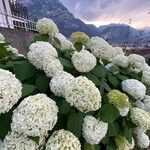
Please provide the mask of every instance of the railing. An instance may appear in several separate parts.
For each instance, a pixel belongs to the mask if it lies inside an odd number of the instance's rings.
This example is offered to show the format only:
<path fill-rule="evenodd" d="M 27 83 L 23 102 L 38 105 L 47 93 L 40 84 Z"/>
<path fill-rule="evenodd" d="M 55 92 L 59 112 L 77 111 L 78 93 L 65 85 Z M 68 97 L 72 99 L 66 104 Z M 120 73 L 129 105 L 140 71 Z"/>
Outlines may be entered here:
<path fill-rule="evenodd" d="M 27 31 L 36 31 L 36 22 L 33 20 L 31 20 L 27 19 L 12 15 L 6 13 L 0 12 L 0 27 L 14 28 L 21 29 Z"/>

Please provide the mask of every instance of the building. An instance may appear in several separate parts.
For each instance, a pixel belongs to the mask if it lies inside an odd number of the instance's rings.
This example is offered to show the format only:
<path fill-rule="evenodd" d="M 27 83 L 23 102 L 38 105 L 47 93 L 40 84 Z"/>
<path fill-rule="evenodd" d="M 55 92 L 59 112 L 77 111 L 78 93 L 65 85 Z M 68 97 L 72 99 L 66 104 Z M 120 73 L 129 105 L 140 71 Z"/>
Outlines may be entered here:
<path fill-rule="evenodd" d="M 28 14 L 27 8 L 23 5 L 19 3 L 14 0 L 0 0 L 0 27 L 12 28 L 12 29 L 16 28 L 26 30 L 26 31 L 30 30 L 34 31 L 36 30 L 35 23 L 34 21 L 29 19 Z"/>

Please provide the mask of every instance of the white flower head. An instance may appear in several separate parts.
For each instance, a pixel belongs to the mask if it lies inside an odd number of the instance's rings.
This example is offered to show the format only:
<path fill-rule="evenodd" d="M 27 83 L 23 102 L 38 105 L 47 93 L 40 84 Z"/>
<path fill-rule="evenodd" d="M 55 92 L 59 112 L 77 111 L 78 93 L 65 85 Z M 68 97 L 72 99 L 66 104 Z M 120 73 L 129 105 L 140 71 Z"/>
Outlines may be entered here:
<path fill-rule="evenodd" d="M 113 51 L 113 47 L 103 39 L 99 37 L 95 37 L 91 38 L 89 42 L 87 44 L 87 48 L 90 49 L 93 54 L 97 57 L 103 59 L 111 60 L 113 55 L 114 55 Z"/>
<path fill-rule="evenodd" d="M 19 133 L 22 133 L 29 136 L 34 136 L 32 137 L 38 136 L 40 137 L 46 135 L 49 130 L 52 130 L 57 121 L 57 118 L 58 108 L 55 102 L 44 94 L 37 94 L 37 95 L 26 97 L 14 111 L 12 119 L 12 123 L 11 125 L 12 131 L 15 131 Z"/>
<path fill-rule="evenodd" d="M 126 79 L 128 80 L 124 80 L 121 84 L 122 86 L 122 90 L 132 96 L 133 98 L 138 99 L 143 99 L 146 93 L 146 88 L 144 84 L 139 81 L 135 79 Z"/>
<path fill-rule="evenodd" d="M 60 59 L 53 58 L 49 58 L 49 59 L 45 57 L 45 58 L 43 62 L 43 69 L 47 76 L 48 77 L 52 77 L 59 73 L 63 71 L 63 66 L 59 60 Z"/>
<path fill-rule="evenodd" d="M 142 75 L 142 79 L 141 80 L 145 85 L 150 86 L 150 71 L 143 71 Z"/>
<path fill-rule="evenodd" d="M 4 150 L 4 145 L 2 141 L 0 139 L 0 150 Z"/>
<path fill-rule="evenodd" d="M 22 93 L 22 85 L 20 81 L 15 77 L 15 75 L 10 72 L 6 70 L 0 69 L 0 114 L 3 113 L 8 112 L 18 101 L 21 97 Z"/>
<path fill-rule="evenodd" d="M 131 111 L 131 115 L 130 115 L 132 122 L 138 126 L 140 128 L 144 130 L 146 130 L 150 129 L 150 114 L 147 112 L 139 108 L 134 107 Z"/>
<path fill-rule="evenodd" d="M 70 74 L 66 72 L 61 72 L 59 73 L 52 78 L 50 84 L 50 88 L 53 93 L 57 96 L 60 96 L 65 97 L 65 94 L 68 87 L 71 86 L 72 83 L 74 79 L 74 77 Z"/>
<path fill-rule="evenodd" d="M 92 145 L 95 144 L 99 144 L 99 143 L 106 135 L 108 127 L 108 123 L 103 122 L 98 120 L 95 118 L 91 116 L 86 116 L 84 119 L 84 121 L 82 131 L 84 132 L 82 132 L 84 139 L 85 137 L 86 142 L 87 142 Z"/>
<path fill-rule="evenodd" d="M 117 55 L 117 56 L 113 58 L 113 63 L 118 66 L 125 68 L 127 68 L 129 64 L 128 57 L 123 55 Z"/>
<path fill-rule="evenodd" d="M 52 20 L 47 18 L 44 18 L 40 20 L 39 19 L 36 25 L 36 27 L 37 31 L 41 34 L 47 34 L 53 37 L 54 35 L 55 37 L 56 33 L 59 33 L 59 30 L 57 26 Z"/>
<path fill-rule="evenodd" d="M 4 43 L 5 39 L 5 38 L 0 32 L 0 43 Z"/>
<path fill-rule="evenodd" d="M 72 133 L 68 131 L 61 129 L 62 130 L 55 131 L 49 139 L 46 145 L 46 150 L 81 150 L 81 146 L 80 142 L 76 136 Z"/>
<path fill-rule="evenodd" d="M 112 48 L 114 49 L 115 56 L 120 55 L 124 55 L 124 52 L 122 48 L 120 47 L 116 47 Z"/>
<path fill-rule="evenodd" d="M 80 77 L 75 78 L 73 83 L 72 86 L 70 86 L 66 92 L 66 101 L 70 103 L 71 105 L 75 107 L 82 112 L 96 111 L 97 110 L 101 107 L 101 96 L 100 92 L 93 82 L 88 79 L 87 78 L 83 76 L 78 76 Z"/>
<path fill-rule="evenodd" d="M 126 139 L 126 138 L 119 135 L 118 135 L 115 140 L 116 140 L 117 150 L 132 150 L 134 148 L 135 144 L 133 137 L 132 139 L 132 143 L 129 143 Z"/>
<path fill-rule="evenodd" d="M 131 54 L 127 57 L 129 58 L 129 62 L 130 66 L 134 69 L 134 68 L 137 69 L 142 70 L 144 67 L 146 62 L 144 57 L 136 54 Z"/>
<path fill-rule="evenodd" d="M 117 107 L 121 116 L 123 117 L 128 115 L 129 109 L 130 111 L 129 107 L 127 107 L 121 108 Z"/>
<path fill-rule="evenodd" d="M 65 51 L 63 52 L 68 51 L 70 50 L 70 51 L 75 49 L 73 43 L 71 41 L 67 40 L 65 36 L 64 37 L 61 33 L 57 33 L 55 37 L 59 40 L 61 45 L 60 44 L 60 49 L 62 52 Z"/>
<path fill-rule="evenodd" d="M 148 148 L 148 147 L 150 144 L 150 140 L 148 136 L 143 132 L 144 133 L 138 133 L 137 136 L 137 142 L 139 147 L 142 148 Z"/>
<path fill-rule="evenodd" d="M 29 48 L 30 51 L 28 52 L 27 57 L 32 64 L 38 69 L 42 70 L 43 68 L 43 64 L 44 66 L 43 62 L 46 58 L 49 59 L 45 61 L 47 61 L 52 59 L 52 57 L 58 57 L 58 54 L 56 50 L 50 43 L 41 41 L 37 41 L 37 42 L 31 44 Z"/>
<path fill-rule="evenodd" d="M 90 39 L 90 37 L 83 32 L 76 32 L 72 33 L 72 35 L 70 37 L 72 42 L 75 43 L 77 42 L 78 43 L 86 44 Z"/>
<path fill-rule="evenodd" d="M 86 50 L 82 50 L 79 52 L 75 52 L 72 56 L 71 61 L 72 59 L 73 64 L 77 71 L 78 70 L 80 72 L 90 72 L 96 65 L 97 61 L 95 56 L 88 51 Z"/>
<path fill-rule="evenodd" d="M 40 146 L 35 142 L 27 137 L 27 136 L 13 132 L 12 132 L 7 135 L 6 136 L 3 143 L 4 147 L 2 150 L 39 150 L 39 148 Z"/>
<path fill-rule="evenodd" d="M 143 100 L 144 108 L 144 110 L 150 112 L 150 96 L 148 95 L 146 95 Z"/>

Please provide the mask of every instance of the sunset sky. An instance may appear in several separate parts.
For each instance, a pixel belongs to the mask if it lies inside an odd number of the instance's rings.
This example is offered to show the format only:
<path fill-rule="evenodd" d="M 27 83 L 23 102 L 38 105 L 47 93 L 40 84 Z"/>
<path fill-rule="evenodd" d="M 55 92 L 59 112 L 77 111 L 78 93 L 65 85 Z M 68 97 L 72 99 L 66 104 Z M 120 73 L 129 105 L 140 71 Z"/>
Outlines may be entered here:
<path fill-rule="evenodd" d="M 82 19 L 85 23 L 91 23 L 96 25 L 97 26 L 113 23 L 123 23 L 128 24 L 130 18 L 131 20 L 132 18 L 132 22 L 131 26 L 138 28 L 145 27 L 150 27 L 150 0 L 60 0 L 69 10 L 69 11 L 73 13 L 75 17 Z"/>

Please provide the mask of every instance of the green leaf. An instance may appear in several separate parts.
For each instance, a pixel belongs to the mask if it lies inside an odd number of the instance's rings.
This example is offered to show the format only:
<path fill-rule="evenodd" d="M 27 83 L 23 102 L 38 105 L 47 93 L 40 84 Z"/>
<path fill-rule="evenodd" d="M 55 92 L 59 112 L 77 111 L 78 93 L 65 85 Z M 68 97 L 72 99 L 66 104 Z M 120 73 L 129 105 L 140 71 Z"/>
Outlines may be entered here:
<path fill-rule="evenodd" d="M 97 86 L 99 86 L 100 85 L 100 81 L 99 80 L 95 75 L 91 73 L 88 73 L 84 75 L 90 80 Z"/>
<path fill-rule="evenodd" d="M 58 57 L 60 58 L 58 58 L 63 66 L 67 69 L 74 69 L 74 65 L 73 67 L 72 61 L 71 63 L 69 60 L 62 58 Z"/>
<path fill-rule="evenodd" d="M 35 84 L 36 85 L 38 90 L 41 92 L 46 92 L 49 87 L 49 79 L 45 76 L 39 76 L 37 79 L 36 77 Z"/>
<path fill-rule="evenodd" d="M 126 139 L 129 143 L 132 143 L 132 129 L 129 129 L 127 126 L 124 131 L 124 135 Z"/>
<path fill-rule="evenodd" d="M 123 80 L 130 79 L 128 77 L 123 75 L 117 74 L 116 73 L 116 77 L 119 79 L 123 81 Z"/>
<path fill-rule="evenodd" d="M 104 68 L 102 66 L 98 65 L 91 71 L 91 72 L 99 78 L 105 78 L 106 72 Z"/>
<path fill-rule="evenodd" d="M 22 87 L 23 85 L 22 93 L 22 97 L 25 97 L 30 95 L 34 93 L 37 87 L 33 85 L 27 84 L 23 84 Z"/>
<path fill-rule="evenodd" d="M 41 34 L 43 35 L 38 35 L 34 37 L 33 42 L 40 41 L 42 41 L 47 42 L 49 39 L 49 35 L 47 34 Z"/>
<path fill-rule="evenodd" d="M 1 114 L 0 117 L 0 138 L 2 141 L 11 129 L 11 124 L 12 120 L 11 120 L 13 112 L 12 114 L 12 111 L 7 112 L 9 113 Z"/>
<path fill-rule="evenodd" d="M 30 78 L 36 73 L 36 68 L 31 64 L 25 61 L 22 61 L 18 64 L 14 64 L 13 67 L 13 71 L 17 78 L 22 81 Z"/>
<path fill-rule="evenodd" d="M 10 51 L 7 51 L 6 48 L 7 44 L 5 43 L 0 43 L 0 59 L 6 57 L 15 55 Z"/>
<path fill-rule="evenodd" d="M 111 90 L 110 86 L 104 81 L 102 81 L 104 80 L 100 81 L 100 90 L 106 89 L 105 90 L 109 92 L 111 91 Z"/>
<path fill-rule="evenodd" d="M 115 88 L 119 86 L 120 83 L 118 79 L 114 76 L 110 74 L 108 74 L 108 80 Z"/>
<path fill-rule="evenodd" d="M 53 42 L 53 46 L 60 49 L 61 47 L 61 43 L 58 38 L 54 37 L 53 36 L 54 41 Z"/>
<path fill-rule="evenodd" d="M 70 108 L 71 108 L 69 103 L 65 100 L 62 100 L 59 108 L 60 113 L 64 114 L 68 114 L 70 110 Z"/>
<path fill-rule="evenodd" d="M 77 43 L 74 44 L 74 48 L 75 47 L 77 51 L 81 51 L 82 49 L 82 43 L 75 42 Z"/>
<path fill-rule="evenodd" d="M 120 116 L 119 111 L 116 107 L 110 104 L 107 104 L 103 105 L 103 106 L 100 111 L 100 117 L 102 121 L 111 123 L 115 120 Z"/>
<path fill-rule="evenodd" d="M 69 114 L 68 119 L 67 125 L 67 129 L 73 133 L 73 134 L 79 138 L 81 135 L 82 131 L 82 127 L 84 116 L 83 114 L 79 112 L 80 113 L 78 113 L 73 112 Z"/>
<path fill-rule="evenodd" d="M 92 145 L 86 142 L 84 144 L 84 150 L 100 150 L 101 149 L 99 145 Z"/>
<path fill-rule="evenodd" d="M 119 126 L 117 122 L 112 122 L 114 123 L 109 123 L 108 126 L 108 132 L 109 136 L 117 136 L 119 130 Z"/>
<path fill-rule="evenodd" d="M 39 145 L 40 137 L 36 136 L 37 137 L 28 136 L 28 138 L 35 142 L 38 146 Z"/>

